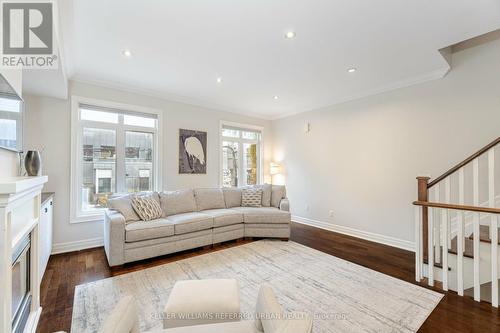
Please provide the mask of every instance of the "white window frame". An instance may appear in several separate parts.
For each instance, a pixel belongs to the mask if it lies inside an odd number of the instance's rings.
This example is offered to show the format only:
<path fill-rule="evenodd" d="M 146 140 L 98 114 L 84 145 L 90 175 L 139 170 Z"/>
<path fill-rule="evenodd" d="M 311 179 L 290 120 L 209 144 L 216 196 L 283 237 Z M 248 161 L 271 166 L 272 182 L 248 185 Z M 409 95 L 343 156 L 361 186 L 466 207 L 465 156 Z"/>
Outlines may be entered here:
<path fill-rule="evenodd" d="M 16 147 L 13 148 L 9 147 L 1 147 L 5 149 L 17 152 L 19 150 L 23 150 L 18 148 L 23 147 L 24 139 L 23 135 L 24 135 L 23 127 L 24 115 L 24 100 L 15 95 L 9 94 L 0 94 L 0 98 L 9 99 L 17 101 L 20 103 L 19 110 L 18 112 L 5 111 L 0 109 L 0 119 L 9 120 L 16 120 Z"/>
<path fill-rule="evenodd" d="M 257 184 L 263 184 L 264 178 L 264 166 L 263 162 L 264 150 L 264 127 L 256 125 L 247 124 L 227 121 L 220 121 L 219 132 L 219 187 L 222 187 L 223 183 L 223 174 L 222 170 L 223 162 L 223 154 L 222 149 L 223 145 L 223 141 L 231 141 L 241 143 L 254 143 L 257 141 L 255 140 L 240 138 L 236 138 L 226 137 L 222 135 L 222 131 L 224 127 L 234 127 L 242 130 L 255 131 L 260 132 L 260 140 L 258 140 L 258 170 L 258 175 Z M 241 149 L 239 160 L 239 168 L 243 171 L 243 152 Z M 242 184 L 238 184 L 238 186 L 242 186 Z"/>
<path fill-rule="evenodd" d="M 77 223 L 103 221 L 103 214 L 104 208 L 93 211 L 82 211 L 81 208 L 82 161 L 83 157 L 82 142 L 82 121 L 88 128 L 95 124 L 95 128 L 101 128 L 105 129 L 109 126 L 105 123 L 89 121 L 80 119 L 80 105 L 84 104 L 102 108 L 107 108 L 140 113 L 156 115 L 157 125 L 156 129 L 141 127 L 135 127 L 131 125 L 124 125 L 123 130 L 130 131 L 128 130 L 154 133 L 153 172 L 153 189 L 159 191 L 163 183 L 162 181 L 163 141 L 163 119 L 161 110 L 139 106 L 89 98 L 73 95 L 71 98 L 71 173 L 70 196 L 70 223 Z M 118 154 L 118 147 L 124 146 L 125 142 L 120 143 L 119 139 L 124 142 L 125 138 L 121 138 L 118 132 L 116 134 L 116 154 Z M 110 124 L 109 128 L 116 129 L 116 124 Z M 118 164 L 116 172 L 118 179 Z M 117 192 L 121 189 L 116 187 Z"/>

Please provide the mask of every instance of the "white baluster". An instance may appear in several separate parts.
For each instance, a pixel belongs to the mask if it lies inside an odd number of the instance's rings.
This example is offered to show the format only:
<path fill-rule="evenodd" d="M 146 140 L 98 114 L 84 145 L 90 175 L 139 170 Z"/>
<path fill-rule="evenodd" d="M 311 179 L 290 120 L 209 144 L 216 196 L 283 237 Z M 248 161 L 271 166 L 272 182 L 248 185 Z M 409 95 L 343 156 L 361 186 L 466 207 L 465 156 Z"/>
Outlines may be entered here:
<path fill-rule="evenodd" d="M 464 234 L 464 212 L 460 210 L 461 211 L 457 211 L 457 221 L 458 225 L 457 242 L 457 291 L 459 296 L 464 296 L 463 283 L 463 264 Z M 459 169 L 459 204 L 464 206 L 465 199 L 464 178 L 465 180 L 464 171 L 463 167 Z"/>
<path fill-rule="evenodd" d="M 421 221 L 421 207 L 419 206 L 415 206 L 415 272 L 416 276 L 415 277 L 417 282 L 420 282 L 421 278 L 421 271 L 422 267 L 421 265 L 422 263 L 420 253 L 421 255 L 421 249 L 420 247 L 422 235 L 421 237 L 422 228 L 421 225 L 422 225 Z"/>
<path fill-rule="evenodd" d="M 474 272 L 474 301 L 480 301 L 480 246 L 479 242 L 480 234 L 480 227 L 479 225 L 480 217 L 479 213 L 474 213 L 473 222 L 473 248 L 474 256 L 473 260 Z M 478 158 L 473 160 L 473 202 L 474 206 L 479 206 L 479 162 Z"/>
<path fill-rule="evenodd" d="M 492 276 L 492 304 L 494 307 L 498 307 L 499 300 L 498 299 L 498 217 L 496 214 L 492 216 L 491 227 L 493 229 L 492 233 L 491 242 L 491 260 L 492 266 L 491 264 Z"/>
<path fill-rule="evenodd" d="M 430 286 L 434 286 L 434 232 L 433 213 L 433 208 L 429 207 L 428 210 L 428 285 Z"/>
<path fill-rule="evenodd" d="M 444 234 L 448 244 L 448 249 L 451 248 L 451 215 L 449 211 L 446 211 L 446 218 L 447 230 L 449 231 L 444 233 Z M 445 180 L 445 203 L 450 204 L 451 202 L 451 181 L 449 176 Z"/>
<path fill-rule="evenodd" d="M 441 257 L 441 227 L 439 215 L 439 211 L 438 209 L 432 210 L 437 213 L 437 217 L 434 224 L 435 230 L 434 245 L 435 243 L 435 262 L 440 263 L 442 262 Z M 436 202 L 440 203 L 440 183 L 438 183 L 435 187 L 435 202 Z"/>
<path fill-rule="evenodd" d="M 419 225 L 421 233 L 420 236 L 419 252 L 420 262 L 420 281 L 423 277 L 423 260 L 424 256 L 423 254 L 424 250 L 423 237 L 423 212 L 424 208 L 422 206 L 420 209 L 420 225 Z"/>
<path fill-rule="evenodd" d="M 443 290 L 446 291 L 448 290 L 448 242 L 446 238 L 447 238 L 448 232 L 448 217 L 449 213 L 447 209 L 442 209 L 442 218 L 441 222 L 443 228 L 443 232 L 445 240 L 443 241 L 442 252 L 443 250 L 442 259 L 442 276 Z"/>
<path fill-rule="evenodd" d="M 498 222 L 496 214 L 491 214 L 490 232 L 491 246 L 491 271 L 492 287 L 491 291 L 492 295 L 492 306 L 498 307 Z M 489 207 L 494 208 L 495 206 L 495 179 L 494 175 L 495 167 L 495 160 L 494 147 L 488 151 L 488 195 Z"/>

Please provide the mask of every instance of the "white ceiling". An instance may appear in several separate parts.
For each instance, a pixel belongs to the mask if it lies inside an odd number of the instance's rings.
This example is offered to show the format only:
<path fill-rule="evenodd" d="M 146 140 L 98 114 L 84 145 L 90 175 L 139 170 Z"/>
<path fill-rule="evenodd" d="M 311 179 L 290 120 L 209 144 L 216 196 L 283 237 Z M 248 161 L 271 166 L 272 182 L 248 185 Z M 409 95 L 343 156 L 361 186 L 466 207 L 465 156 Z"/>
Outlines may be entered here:
<path fill-rule="evenodd" d="M 284 0 L 168 0 L 74 0 L 71 6 L 64 6 L 62 35 L 68 78 L 140 91 L 170 99 L 267 118 L 272 118 L 313 109 L 443 76 L 450 67 L 437 50 L 470 38 L 500 28 L 500 0 Z M 296 38 L 288 41 L 283 35 L 290 30 L 296 31 Z M 130 49 L 133 57 L 127 58 L 120 53 L 125 49 Z M 355 74 L 346 72 L 349 67 L 357 67 Z M 221 85 L 216 82 L 218 76 L 223 78 Z"/>

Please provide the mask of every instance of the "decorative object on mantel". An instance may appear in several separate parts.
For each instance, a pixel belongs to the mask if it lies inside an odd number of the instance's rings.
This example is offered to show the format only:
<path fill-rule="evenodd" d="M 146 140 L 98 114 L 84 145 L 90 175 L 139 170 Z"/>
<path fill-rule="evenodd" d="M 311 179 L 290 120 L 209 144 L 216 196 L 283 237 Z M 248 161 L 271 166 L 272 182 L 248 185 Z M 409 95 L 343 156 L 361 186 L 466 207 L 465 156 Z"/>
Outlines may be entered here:
<path fill-rule="evenodd" d="M 42 166 L 41 155 L 39 151 L 34 150 L 30 150 L 26 153 L 25 160 L 25 168 L 28 176 L 41 176 L 41 170 Z"/>
<path fill-rule="evenodd" d="M 19 151 L 18 154 L 18 164 L 19 162 L 18 169 L 18 176 L 22 176 L 23 174 L 24 155 L 24 153 L 23 151 Z"/>
<path fill-rule="evenodd" d="M 179 174 L 206 174 L 206 163 L 207 141 L 207 132 L 194 130 L 180 129 L 179 132 Z"/>

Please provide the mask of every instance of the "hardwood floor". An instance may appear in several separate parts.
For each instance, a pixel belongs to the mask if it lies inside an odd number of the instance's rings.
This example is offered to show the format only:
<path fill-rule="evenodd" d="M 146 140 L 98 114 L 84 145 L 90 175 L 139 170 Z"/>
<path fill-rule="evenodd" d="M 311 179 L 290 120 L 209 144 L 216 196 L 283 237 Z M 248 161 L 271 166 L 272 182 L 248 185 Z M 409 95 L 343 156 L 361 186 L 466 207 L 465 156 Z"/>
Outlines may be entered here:
<path fill-rule="evenodd" d="M 109 269 L 103 248 L 99 248 L 51 256 L 41 287 L 41 299 L 43 310 L 37 332 L 47 333 L 61 330 L 70 331 L 74 290 L 76 285 L 126 273 L 166 263 L 247 243 L 250 240 L 241 240 L 221 244 L 213 248 L 209 248 L 187 251 L 181 253 L 125 265 L 121 267 Z M 299 224 L 293 222 L 291 239 L 297 242 L 338 257 L 403 280 L 414 283 L 414 254 L 407 251 L 320 229 Z M 455 292 L 448 292 L 418 332 L 500 332 L 500 311 L 483 302 L 479 303 L 468 297 L 459 297 Z"/>

